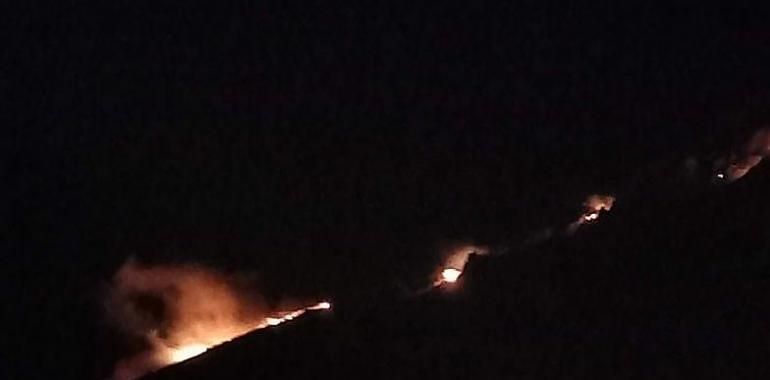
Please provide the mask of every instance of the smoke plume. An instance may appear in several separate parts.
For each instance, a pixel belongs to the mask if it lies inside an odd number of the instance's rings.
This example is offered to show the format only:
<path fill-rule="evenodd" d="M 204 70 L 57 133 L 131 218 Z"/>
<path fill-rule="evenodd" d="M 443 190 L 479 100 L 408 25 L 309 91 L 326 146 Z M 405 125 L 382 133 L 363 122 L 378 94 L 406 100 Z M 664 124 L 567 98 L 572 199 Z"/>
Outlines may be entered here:
<path fill-rule="evenodd" d="M 256 329 L 274 325 L 295 317 L 310 309 L 331 307 L 328 303 L 320 303 L 312 306 L 285 311 L 270 310 L 259 295 L 251 291 L 244 281 L 211 269 L 195 265 L 168 265 L 146 266 L 129 259 L 115 274 L 107 303 L 107 313 L 126 334 L 140 340 L 144 347 L 141 351 L 118 362 L 113 375 L 114 380 L 130 380 L 162 367 L 197 355 L 214 346 Z"/>

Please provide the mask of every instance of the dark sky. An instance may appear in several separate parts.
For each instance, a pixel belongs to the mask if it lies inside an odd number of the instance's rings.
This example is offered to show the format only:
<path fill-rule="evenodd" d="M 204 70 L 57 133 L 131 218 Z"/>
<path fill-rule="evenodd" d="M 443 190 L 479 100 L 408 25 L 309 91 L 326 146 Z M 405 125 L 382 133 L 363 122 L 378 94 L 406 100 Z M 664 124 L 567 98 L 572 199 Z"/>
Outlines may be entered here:
<path fill-rule="evenodd" d="M 45 344 L 22 347 L 21 356 L 56 364 L 64 354 L 87 378 L 110 364 L 79 364 L 109 340 L 98 315 L 100 292 L 117 266 L 130 255 L 152 262 L 197 261 L 224 268 L 259 272 L 266 288 L 277 294 L 340 294 L 379 286 L 396 278 L 418 275 L 435 259 L 435 245 L 443 239 L 466 237 L 499 242 L 572 216 L 587 193 L 616 190 L 643 168 L 678 163 L 690 154 L 712 155 L 739 140 L 767 117 L 769 29 L 763 11 L 618 5 L 599 7 L 449 3 L 437 5 L 333 7 L 325 2 L 303 2 L 299 7 L 259 4 L 203 8 L 169 1 L 114 1 L 96 5 L 59 4 L 49 7 L 19 4 L 4 28 L 13 38 L 4 45 L 2 83 L 15 90 L 8 104 L 16 128 L 2 140 L 10 155 L 11 246 L 3 261 L 16 290 L 25 294 L 14 303 L 30 311 L 20 331 L 71 325 L 46 336 Z M 60 353 L 61 341 L 77 341 L 78 350 Z"/>

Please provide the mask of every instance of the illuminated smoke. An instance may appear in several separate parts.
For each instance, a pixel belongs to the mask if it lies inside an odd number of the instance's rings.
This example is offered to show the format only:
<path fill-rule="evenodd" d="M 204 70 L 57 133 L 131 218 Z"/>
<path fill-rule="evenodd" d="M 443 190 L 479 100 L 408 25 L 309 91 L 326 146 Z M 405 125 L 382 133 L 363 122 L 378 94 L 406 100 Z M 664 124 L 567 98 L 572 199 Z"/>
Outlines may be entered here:
<path fill-rule="evenodd" d="M 439 269 L 439 273 L 434 281 L 433 285 L 438 286 L 446 284 L 452 284 L 456 282 L 462 274 L 466 264 L 472 254 L 483 255 L 488 254 L 488 247 L 478 246 L 466 243 L 455 243 L 450 245 L 443 250 L 444 259 L 442 265 Z"/>
<path fill-rule="evenodd" d="M 744 176 L 765 158 L 770 156 L 770 127 L 757 131 L 747 143 L 736 152 L 734 152 L 726 158 L 718 160 L 716 164 L 717 169 L 715 176 L 718 181 L 734 182 Z"/>
<path fill-rule="evenodd" d="M 288 308 L 282 311 L 269 310 L 259 296 L 248 292 L 242 282 L 224 274 L 201 266 L 187 265 L 142 266 L 130 260 L 121 267 L 114 277 L 107 310 L 110 315 L 126 333 L 142 340 L 146 348 L 142 351 L 117 363 L 113 376 L 114 380 L 127 380 L 136 378 L 148 372 L 198 355 L 210 348 L 256 329 L 276 325 L 299 316 L 308 310 L 330 309 L 331 304 L 323 302 L 308 306 Z"/>
<path fill-rule="evenodd" d="M 574 233 L 581 225 L 588 223 L 595 222 L 600 216 L 602 212 L 610 211 L 613 206 L 615 200 L 614 196 L 606 195 L 592 194 L 583 202 L 584 211 L 578 219 L 567 227 L 567 232 L 570 234 Z"/>

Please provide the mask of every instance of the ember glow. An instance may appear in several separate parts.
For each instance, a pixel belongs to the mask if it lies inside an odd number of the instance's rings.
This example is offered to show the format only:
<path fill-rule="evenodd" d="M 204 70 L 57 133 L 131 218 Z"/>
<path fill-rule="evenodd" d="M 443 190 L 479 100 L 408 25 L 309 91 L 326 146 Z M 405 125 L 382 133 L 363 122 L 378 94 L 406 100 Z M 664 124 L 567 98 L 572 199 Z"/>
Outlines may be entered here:
<path fill-rule="evenodd" d="M 326 310 L 331 309 L 331 303 L 325 301 L 309 307 L 308 306 L 307 310 Z"/>
<path fill-rule="evenodd" d="M 602 212 L 609 211 L 612 209 L 615 200 L 614 196 L 594 194 L 589 196 L 583 203 L 584 211 L 582 215 L 574 222 L 567 227 L 567 232 L 571 234 L 575 232 L 581 225 L 598 220 Z"/>
<path fill-rule="evenodd" d="M 434 280 L 433 285 L 438 286 L 445 284 L 451 284 L 456 283 L 462 274 L 469 257 L 473 254 L 484 255 L 488 254 L 488 248 L 465 243 L 455 243 L 447 246 L 443 251 L 444 260 L 436 279 Z"/>
<path fill-rule="evenodd" d="M 296 318 L 310 310 L 325 310 L 331 308 L 331 303 L 324 301 L 312 305 L 289 307 L 283 310 L 270 310 L 256 294 L 245 290 L 245 285 L 226 275 L 210 269 L 192 265 L 172 266 L 143 266 L 130 261 L 123 265 L 115 276 L 112 291 L 107 305 L 110 315 L 126 333 L 144 341 L 146 349 L 118 362 L 113 375 L 114 380 L 130 380 L 165 366 L 192 358 L 211 348 L 254 330 L 274 326 Z"/>
<path fill-rule="evenodd" d="M 599 213 L 597 212 L 591 212 L 591 213 L 584 215 L 583 218 L 586 221 L 591 221 L 596 220 L 598 219 Z"/>
<path fill-rule="evenodd" d="M 182 347 L 174 348 L 169 349 L 169 354 L 168 359 L 170 363 L 180 362 L 201 354 L 207 350 L 209 346 L 202 344 L 190 344 Z"/>
<path fill-rule="evenodd" d="M 330 302 L 322 302 L 308 307 L 287 312 L 280 313 L 274 316 L 266 317 L 258 324 L 252 328 L 234 336 L 222 336 L 203 342 L 186 344 L 178 347 L 166 347 L 159 350 L 162 366 L 165 366 L 186 360 L 199 355 L 203 353 L 212 347 L 226 342 L 251 331 L 278 325 L 296 318 L 310 310 L 323 310 L 332 308 Z"/>

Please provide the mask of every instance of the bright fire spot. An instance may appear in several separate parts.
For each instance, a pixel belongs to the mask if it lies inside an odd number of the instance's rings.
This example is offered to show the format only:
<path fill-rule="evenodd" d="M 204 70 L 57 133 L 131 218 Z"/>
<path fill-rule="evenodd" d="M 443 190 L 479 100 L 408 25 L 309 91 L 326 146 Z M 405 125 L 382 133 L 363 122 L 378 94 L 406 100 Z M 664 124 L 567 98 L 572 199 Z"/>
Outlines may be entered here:
<path fill-rule="evenodd" d="M 579 226 L 586 223 L 593 222 L 599 219 L 601 213 L 605 211 L 609 211 L 612 209 L 615 199 L 613 196 L 607 195 L 601 195 L 595 194 L 588 197 L 583 203 L 584 209 L 584 213 L 574 222 L 569 225 L 566 231 L 571 234 L 575 232 Z"/>
<path fill-rule="evenodd" d="M 472 254 L 485 255 L 488 253 L 488 248 L 465 243 L 455 243 L 444 249 L 444 260 L 440 272 L 433 283 L 433 286 L 439 286 L 443 284 L 451 284 L 457 282 L 459 278 L 462 274 L 466 264 Z"/>
<path fill-rule="evenodd" d="M 455 283 L 459 278 L 462 273 L 462 271 L 455 268 L 446 268 L 441 272 L 442 282 L 449 283 Z"/>
<path fill-rule="evenodd" d="M 323 310 L 330 309 L 331 307 L 331 303 L 324 301 L 312 306 L 307 308 L 307 310 Z"/>
<path fill-rule="evenodd" d="M 205 352 L 209 347 L 203 344 L 191 344 L 176 348 L 171 348 L 169 354 L 168 360 L 173 363 L 183 361 L 193 357 L 201 354 Z"/>

